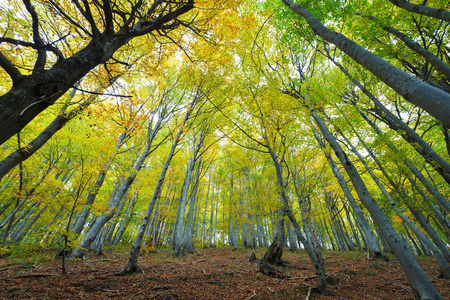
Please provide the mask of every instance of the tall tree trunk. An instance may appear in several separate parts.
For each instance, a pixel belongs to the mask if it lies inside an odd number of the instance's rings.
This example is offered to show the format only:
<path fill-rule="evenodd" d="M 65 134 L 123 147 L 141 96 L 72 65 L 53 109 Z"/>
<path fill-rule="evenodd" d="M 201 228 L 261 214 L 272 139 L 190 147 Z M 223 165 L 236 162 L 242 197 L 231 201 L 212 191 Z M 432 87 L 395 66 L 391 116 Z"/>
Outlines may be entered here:
<path fill-rule="evenodd" d="M 326 278 L 325 273 L 326 275 L 324 264 L 321 253 L 319 248 L 313 246 L 313 244 L 304 237 L 301 232 L 300 227 L 297 221 L 293 215 L 289 204 L 289 200 L 285 192 L 285 186 L 283 178 L 283 171 L 280 159 L 275 153 L 272 148 L 266 136 L 265 139 L 266 143 L 265 146 L 267 147 L 276 171 L 277 182 L 279 189 L 279 193 L 281 200 L 282 204 L 282 208 L 284 212 L 289 218 L 293 226 L 298 239 L 300 240 L 309 256 L 311 261 L 313 265 L 317 276 L 318 284 L 318 288 L 319 292 L 323 295 L 328 295 L 327 285 Z"/>
<path fill-rule="evenodd" d="M 413 288 L 414 294 L 417 299 L 443 299 L 434 287 L 412 254 L 407 249 L 398 234 L 395 230 L 392 225 L 375 200 L 371 196 L 357 170 L 329 130 L 314 108 L 309 103 L 305 102 L 315 122 L 331 147 L 341 162 L 350 178 L 361 201 L 368 210 L 374 221 L 378 226 L 382 232 L 390 247 L 396 256 L 406 275 Z"/>
<path fill-rule="evenodd" d="M 172 145 L 171 150 L 167 159 L 164 166 L 159 178 L 152 197 L 150 201 L 145 215 L 143 219 L 139 228 L 138 233 L 134 242 L 131 250 L 129 256 L 128 262 L 124 273 L 138 272 L 139 268 L 137 263 L 140 249 L 144 238 L 144 234 L 147 228 L 150 217 L 153 211 L 154 206 L 161 193 L 164 180 L 172 159 L 175 153 L 175 150 L 179 142 L 182 133 L 183 132 L 179 131 Z"/>
<path fill-rule="evenodd" d="M 450 267 L 444 256 L 428 238 L 407 218 L 404 214 L 400 213 L 398 209 L 395 209 L 398 215 L 403 221 L 414 233 L 418 237 L 419 241 L 424 243 L 430 248 L 434 255 L 438 263 L 440 268 L 440 272 L 438 276 L 440 278 L 450 279 Z"/>
<path fill-rule="evenodd" d="M 116 233 L 113 239 L 112 245 L 116 246 L 119 243 L 120 239 L 125 231 L 126 227 L 127 222 L 128 223 L 131 211 L 138 196 L 138 192 L 135 192 L 131 198 L 126 211 L 119 226 L 119 228 Z"/>
<path fill-rule="evenodd" d="M 387 259 L 379 244 L 374 232 L 370 226 L 365 216 L 361 210 L 355 199 L 351 193 L 346 181 L 340 171 L 336 163 L 330 154 L 326 149 L 325 145 L 322 141 L 318 135 L 317 131 L 313 129 L 315 137 L 323 151 L 329 163 L 333 173 L 336 177 L 340 186 L 350 205 L 353 211 L 357 218 L 356 220 L 359 225 L 363 231 L 367 242 L 367 246 L 369 250 L 369 259 L 372 260 L 380 258 L 383 259 Z"/>
<path fill-rule="evenodd" d="M 198 163 L 195 177 L 195 181 L 194 186 L 191 192 L 189 204 L 189 208 L 187 218 L 188 216 L 188 221 L 186 227 L 186 235 L 185 239 L 186 251 L 188 253 L 193 253 L 193 234 L 194 212 L 194 208 L 195 208 L 198 201 L 197 200 L 197 194 L 200 176 L 200 172 L 201 160 L 199 160 Z"/>
<path fill-rule="evenodd" d="M 185 245 L 184 240 L 184 236 L 183 232 L 184 224 L 185 213 L 188 197 L 189 187 L 190 185 L 195 164 L 198 158 L 198 154 L 201 147 L 203 143 L 204 137 L 200 134 L 198 142 L 194 141 L 194 151 L 192 156 L 188 163 L 185 179 L 180 200 L 181 203 L 179 213 L 178 220 L 175 232 L 175 238 L 174 243 L 176 256 L 184 255 Z"/>
<path fill-rule="evenodd" d="M 426 16 L 427 16 L 438 19 L 448 22 L 450 22 L 450 12 L 446 10 L 429 7 L 424 5 L 426 2 L 423 2 L 424 4 L 415 4 L 408 2 L 410 1 L 402 0 L 389 0 L 391 3 L 405 10 Z"/>
<path fill-rule="evenodd" d="M 284 3 L 292 10 L 305 19 L 315 34 L 327 41 L 335 45 L 346 54 L 381 80 L 403 97 L 409 102 L 425 110 L 443 123 L 445 127 L 450 128 L 450 95 L 443 91 L 433 86 L 429 85 L 401 70 L 380 57 L 367 50 L 341 34 L 330 30 L 322 24 L 320 20 L 314 17 L 312 13 L 300 5 L 295 3 L 291 0 L 283 0 Z"/>
<path fill-rule="evenodd" d="M 421 173 L 407 158 L 403 158 L 404 163 L 405 163 L 414 175 L 418 177 L 425 187 L 439 202 L 450 214 L 450 203 Z M 364 87 L 359 81 L 354 78 L 352 78 L 348 71 L 340 64 L 333 60 L 332 61 L 344 74 L 350 78 L 352 82 L 356 84 L 361 90 L 367 96 L 375 103 L 379 102 L 377 98 Z M 382 135 L 381 131 L 375 123 L 371 121 L 365 113 L 363 113 L 361 109 L 357 109 L 359 113 L 363 118 L 375 131 L 378 135 Z M 392 142 L 387 142 L 388 146 L 396 153 L 401 153 L 397 148 Z M 352 104 L 356 104 L 353 100 Z M 388 111 L 384 112 L 388 114 Z M 423 144 L 421 147 L 424 148 Z"/>

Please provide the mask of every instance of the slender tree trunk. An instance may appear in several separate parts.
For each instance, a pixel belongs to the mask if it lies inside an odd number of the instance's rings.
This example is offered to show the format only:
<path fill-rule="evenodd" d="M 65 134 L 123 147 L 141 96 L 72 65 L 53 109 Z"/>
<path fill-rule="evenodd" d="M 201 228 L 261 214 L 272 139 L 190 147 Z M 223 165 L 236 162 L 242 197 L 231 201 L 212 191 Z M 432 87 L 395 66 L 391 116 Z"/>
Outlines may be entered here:
<path fill-rule="evenodd" d="M 143 240 L 146 229 L 155 204 L 157 200 L 161 193 L 164 180 L 172 159 L 175 153 L 175 150 L 179 142 L 182 132 L 180 131 L 177 135 L 172 145 L 171 150 L 167 159 L 164 166 L 159 178 L 152 197 L 150 201 L 145 215 L 142 221 L 137 235 L 130 252 L 128 262 L 125 271 L 126 273 L 137 272 L 139 268 L 137 263 L 140 249 L 142 245 Z"/>
<path fill-rule="evenodd" d="M 197 194 L 199 182 L 200 174 L 201 159 L 198 162 L 196 173 L 194 186 L 191 192 L 190 200 L 190 204 L 188 212 L 188 220 L 186 228 L 186 235 L 185 239 L 186 251 L 188 253 L 193 253 L 193 234 L 194 212 L 194 208 L 195 208 L 198 201 L 197 200 Z"/>
<path fill-rule="evenodd" d="M 406 164 L 414 175 L 418 177 L 425 187 L 439 202 L 450 214 L 450 202 L 431 184 L 411 162 L 407 159 L 403 158 L 404 163 Z M 334 60 L 332 61 L 344 74 L 350 78 L 352 82 L 356 84 L 361 90 L 367 96 L 379 107 L 377 104 L 378 103 L 382 106 L 378 99 L 365 88 L 360 82 L 355 79 L 351 77 L 347 70 L 341 65 Z M 376 124 L 372 122 L 362 110 L 358 109 L 358 111 L 363 118 L 375 131 L 378 135 L 382 135 L 381 131 Z M 388 141 L 388 145 L 396 154 L 401 153 L 394 144 Z M 420 146 L 424 149 L 427 148 L 424 144 Z M 392 114 L 387 110 L 384 112 L 387 114 Z M 433 159 L 438 159 L 435 155 Z M 353 101 L 352 104 L 356 104 Z M 410 128 L 409 131 L 413 131 Z M 405 132 L 407 129 L 405 127 Z"/>
<path fill-rule="evenodd" d="M 391 3 L 405 10 L 426 16 L 427 16 L 438 19 L 448 22 L 450 22 L 450 12 L 446 10 L 434 8 L 426 6 L 423 4 L 415 4 L 408 2 L 410 1 L 402 0 L 389 0 Z M 422 2 L 425 3 L 427 2 Z"/>
<path fill-rule="evenodd" d="M 126 228 L 126 224 L 128 223 L 132 209 L 138 197 L 138 193 L 136 191 L 131 198 L 126 211 L 119 226 L 119 228 L 116 233 L 114 238 L 113 239 L 112 245 L 116 246 L 119 242 Z"/>
<path fill-rule="evenodd" d="M 350 178 L 361 201 L 371 214 L 373 220 L 379 227 L 397 258 L 413 288 L 414 294 L 417 299 L 443 299 L 434 287 L 415 259 L 411 252 L 407 251 L 398 234 L 375 200 L 373 199 L 355 167 L 324 123 L 314 108 L 306 104 L 315 122 L 327 141 L 335 152 L 345 169 Z"/>
<path fill-rule="evenodd" d="M 422 212 L 416 209 L 410 204 L 406 205 L 412 213 L 419 222 L 424 229 L 431 238 L 438 249 L 441 251 L 448 263 L 450 263 L 450 251 L 434 229 L 431 225 L 426 219 Z M 434 252 L 432 248 L 431 250 Z"/>
<path fill-rule="evenodd" d="M 305 19 L 315 34 L 327 41 L 335 45 L 346 54 L 381 80 L 403 97 L 409 102 L 425 110 L 443 123 L 445 127 L 450 128 L 450 95 L 443 91 L 433 86 L 429 85 L 401 70 L 380 57 L 367 50 L 341 34 L 330 30 L 321 23 L 321 21 L 313 16 L 310 11 L 290 0 L 283 0 L 284 3 L 292 10 Z"/>

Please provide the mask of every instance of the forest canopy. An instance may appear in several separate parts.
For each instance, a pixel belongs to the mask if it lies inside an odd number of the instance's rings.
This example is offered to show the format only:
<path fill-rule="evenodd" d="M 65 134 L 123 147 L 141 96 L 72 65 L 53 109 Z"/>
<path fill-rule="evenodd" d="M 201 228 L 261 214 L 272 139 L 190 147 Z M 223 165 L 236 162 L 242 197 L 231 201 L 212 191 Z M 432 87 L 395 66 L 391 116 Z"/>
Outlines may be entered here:
<path fill-rule="evenodd" d="M 120 246 L 130 250 L 124 273 L 139 272 L 138 253 L 169 246 L 176 256 L 187 255 L 199 247 L 268 248 L 258 265 L 263 273 L 285 263 L 282 258 L 284 248 L 305 250 L 317 275 L 317 290 L 327 296 L 326 267 L 321 254 L 322 249 L 341 251 L 367 251 L 369 260 L 387 259 L 386 253 L 393 253 L 403 269 L 417 299 L 443 299 L 416 260 L 415 255 L 432 255 L 439 265 L 439 276 L 450 280 L 450 132 L 450 85 L 449 2 L 436 0 L 310 1 L 276 0 L 258 1 L 72 0 L 15 0 L 0 4 L 0 256 L 49 248 L 72 260 Z"/>

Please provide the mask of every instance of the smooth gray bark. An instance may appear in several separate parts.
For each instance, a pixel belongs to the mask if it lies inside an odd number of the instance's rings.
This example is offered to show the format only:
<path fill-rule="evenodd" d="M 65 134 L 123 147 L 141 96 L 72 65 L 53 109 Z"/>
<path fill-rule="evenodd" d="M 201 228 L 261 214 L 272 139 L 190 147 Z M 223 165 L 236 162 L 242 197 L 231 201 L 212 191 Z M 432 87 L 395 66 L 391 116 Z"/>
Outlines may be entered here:
<path fill-rule="evenodd" d="M 166 174 L 168 170 L 173 157 L 175 153 L 176 148 L 183 134 L 183 128 L 186 124 L 189 118 L 195 102 L 192 102 L 186 113 L 181 129 L 177 132 L 176 136 L 172 144 L 170 152 L 166 161 L 163 168 L 159 178 L 152 197 L 147 208 L 147 210 L 139 228 L 138 233 L 131 249 L 127 265 L 124 271 L 126 273 L 136 272 L 139 270 L 138 263 L 138 259 L 139 253 L 149 221 L 150 217 L 152 213 L 157 200 L 160 196 L 165 178 Z"/>
<path fill-rule="evenodd" d="M 317 275 L 318 287 L 319 292 L 323 295 L 328 295 L 328 293 L 325 268 L 320 249 L 317 245 L 313 244 L 312 241 L 306 239 L 301 232 L 300 227 L 298 223 L 293 214 L 289 204 L 289 200 L 285 192 L 285 185 L 283 177 L 283 170 L 282 165 L 280 159 L 274 151 L 268 140 L 267 135 L 265 135 L 265 139 L 266 143 L 265 145 L 268 150 L 272 160 L 274 166 L 276 171 L 277 182 L 279 189 L 279 194 L 281 199 L 281 203 L 283 211 L 289 218 L 293 226 L 298 239 L 302 244 L 308 255 L 314 267 L 316 275 Z"/>
<path fill-rule="evenodd" d="M 126 227 L 127 222 L 128 224 L 130 214 L 137 198 L 139 193 L 135 192 L 131 198 L 126 211 L 119 226 L 119 228 L 116 233 L 112 243 L 115 246 L 119 243 L 120 239 L 125 231 Z"/>
<path fill-rule="evenodd" d="M 184 236 L 183 233 L 185 213 L 188 197 L 188 192 L 192 177 L 192 174 L 194 170 L 195 164 L 199 157 L 198 157 L 200 149 L 203 145 L 204 137 L 200 132 L 199 137 L 197 143 L 194 138 L 194 150 L 192 156 L 189 161 L 188 164 L 185 179 L 181 196 L 180 201 L 181 202 L 178 220 L 175 232 L 175 238 L 174 243 L 175 249 L 175 255 L 178 256 L 183 255 L 184 253 L 185 244 L 183 240 Z"/>
<path fill-rule="evenodd" d="M 408 2 L 410 1 L 402 0 L 387 0 L 396 6 L 406 10 L 412 12 L 426 16 L 450 22 L 450 12 L 446 10 L 442 9 L 438 9 L 426 6 L 423 4 L 415 4 Z"/>
<path fill-rule="evenodd" d="M 408 251 L 402 240 L 376 201 L 370 194 L 367 188 L 355 167 L 327 127 L 314 108 L 304 99 L 307 107 L 310 112 L 312 117 L 327 141 L 344 167 L 351 180 L 356 191 L 362 203 L 368 210 L 372 218 L 382 232 L 390 247 L 396 256 L 410 283 L 413 289 L 416 299 L 443 299 L 434 287 L 410 251 Z"/>
<path fill-rule="evenodd" d="M 85 203 L 85 206 L 82 211 L 78 216 L 72 231 L 77 234 L 81 233 L 83 229 L 90 212 L 90 206 L 93 204 L 100 189 L 102 187 L 108 171 L 111 165 L 112 158 L 110 158 L 99 172 L 95 184 L 91 187 Z M 120 135 L 116 144 L 116 150 L 118 150 L 122 145 L 127 136 L 125 132 Z M 118 185 L 120 183 L 121 179 L 120 178 L 117 182 Z"/>
<path fill-rule="evenodd" d="M 407 205 L 409 209 L 430 237 L 438 249 L 441 251 L 448 263 L 450 263 L 450 250 L 449 250 L 447 245 L 444 243 L 435 230 L 427 220 L 420 210 L 415 209 L 411 204 L 407 204 Z"/>
<path fill-rule="evenodd" d="M 450 67 L 441 60 L 436 56 L 409 37 L 405 34 L 398 30 L 390 26 L 382 26 L 382 29 L 394 35 L 402 41 L 411 49 L 424 58 L 438 70 L 448 79 L 450 79 Z"/>
<path fill-rule="evenodd" d="M 207 240 L 206 229 L 206 224 L 207 208 L 208 200 L 211 184 L 211 178 L 209 178 L 207 192 L 205 200 L 204 211 L 202 227 L 202 246 L 203 246 L 207 245 L 205 244 Z M 232 227 L 231 228 L 232 230 Z"/>
<path fill-rule="evenodd" d="M 366 245 L 369 250 L 369 259 L 385 258 L 386 257 L 380 246 L 377 238 L 375 234 L 352 194 L 348 186 L 346 181 L 340 171 L 336 163 L 330 154 L 326 149 L 324 144 L 318 135 L 316 130 L 314 128 L 314 135 L 320 146 L 324 151 L 324 153 L 329 163 L 333 173 L 337 179 L 339 184 L 351 207 L 353 211 L 356 216 L 356 221 L 359 225 L 363 231 L 366 239 L 367 245 Z"/>
<path fill-rule="evenodd" d="M 448 162 L 434 150 L 431 147 L 420 135 L 406 124 L 398 117 L 394 114 L 374 95 L 370 91 L 366 89 L 364 85 L 352 76 L 344 66 L 343 66 L 332 57 L 327 50 L 326 56 L 355 84 L 359 87 L 364 94 L 372 101 L 375 106 L 374 113 L 392 129 L 397 131 L 403 138 L 407 142 L 411 145 L 413 149 L 419 153 L 449 184 L 450 182 L 450 163 Z M 351 99 L 351 104 L 357 107 L 357 103 L 355 99 Z M 361 110 L 358 106 L 358 110 L 362 116 Z"/>
<path fill-rule="evenodd" d="M 201 161 L 200 159 L 197 164 L 194 187 L 191 191 L 191 195 L 190 195 L 188 215 L 187 216 L 188 220 L 186 225 L 185 242 L 185 248 L 187 253 L 193 253 L 193 232 L 194 214 L 194 210 L 197 205 L 197 194 L 199 182 Z"/>
<path fill-rule="evenodd" d="M 149 122 L 148 128 L 146 145 L 141 154 L 133 165 L 132 171 L 121 186 L 117 193 L 110 201 L 107 206 L 107 210 L 99 217 L 82 240 L 73 251 L 69 258 L 80 258 L 84 257 L 87 251 L 103 227 L 116 213 L 118 207 L 122 199 L 126 194 L 138 175 L 138 171 L 143 167 L 145 161 L 154 149 L 161 144 L 158 144 L 152 148 L 152 144 L 163 123 L 165 120 L 163 115 L 160 115 L 155 124 L 153 129 L 153 119 L 155 116 L 153 115 Z"/>
<path fill-rule="evenodd" d="M 434 244 L 410 221 L 406 216 L 397 209 L 396 208 L 396 212 L 403 221 L 414 233 L 418 237 L 420 241 L 426 244 L 426 246 L 430 248 L 438 263 L 440 268 L 440 273 L 438 277 L 448 279 L 450 279 L 450 268 L 449 264 L 442 253 L 438 250 Z"/>
<path fill-rule="evenodd" d="M 450 202 L 440 193 L 438 189 L 431 184 L 414 165 L 406 158 L 404 158 L 404 162 L 415 176 L 420 180 L 425 187 L 438 201 L 450 214 Z M 379 102 L 375 96 L 366 89 L 364 85 L 350 75 L 346 69 L 341 65 L 334 60 L 331 61 L 347 76 L 351 79 L 351 81 L 357 85 L 365 95 L 369 97 L 375 103 Z M 368 117 L 362 110 L 358 108 L 358 112 L 363 118 L 375 131 L 378 135 L 382 135 L 382 132 L 376 124 L 368 118 Z M 395 145 L 391 142 L 387 142 L 387 144 L 395 153 L 399 154 L 400 152 Z M 389 111 L 385 111 L 386 114 L 391 114 Z"/>
<path fill-rule="evenodd" d="M 382 58 L 367 50 L 341 34 L 330 30 L 321 23 L 321 21 L 314 17 L 312 13 L 300 5 L 295 3 L 291 0 L 283 0 L 284 4 L 294 11 L 300 16 L 304 18 L 315 34 L 327 41 L 335 45 L 355 61 L 365 68 L 385 83 L 403 97 L 409 102 L 423 109 L 442 122 L 448 129 L 450 126 L 450 95 L 442 90 L 425 83 L 394 66 Z"/>

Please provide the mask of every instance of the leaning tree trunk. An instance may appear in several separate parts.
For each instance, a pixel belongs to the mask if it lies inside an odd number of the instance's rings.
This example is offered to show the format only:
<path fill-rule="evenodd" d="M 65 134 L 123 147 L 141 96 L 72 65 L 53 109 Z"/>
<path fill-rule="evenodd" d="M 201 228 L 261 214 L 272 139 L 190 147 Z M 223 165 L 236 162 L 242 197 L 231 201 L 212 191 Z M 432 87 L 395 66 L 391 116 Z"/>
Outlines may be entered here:
<path fill-rule="evenodd" d="M 433 253 L 438 263 L 440 268 L 440 272 L 438 278 L 450 279 L 450 267 L 444 256 L 430 240 L 407 218 L 404 214 L 400 213 L 398 209 L 394 207 L 395 210 L 398 215 L 403 221 L 414 233 L 418 237 L 419 241 L 424 243 Z"/>
<path fill-rule="evenodd" d="M 315 34 L 327 41 L 335 45 L 355 61 L 368 70 L 403 97 L 409 102 L 425 110 L 442 122 L 445 127 L 450 128 L 450 95 L 443 91 L 435 87 L 431 86 L 401 70 L 375 54 L 365 49 L 342 34 L 333 31 L 324 26 L 319 19 L 315 18 L 310 11 L 291 0 L 283 0 L 284 4 L 299 15 L 305 19 Z"/>
<path fill-rule="evenodd" d="M 408 251 L 406 246 L 376 201 L 372 197 L 357 170 L 329 130 L 314 108 L 304 99 L 307 107 L 312 117 L 327 141 L 341 162 L 350 178 L 363 205 L 367 208 L 373 219 L 380 229 L 384 237 L 397 258 L 413 288 L 414 294 L 417 299 L 443 299 L 434 287 L 410 251 Z M 298 97 L 302 97 L 296 92 Z"/>
<path fill-rule="evenodd" d="M 146 213 L 142 221 L 137 235 L 130 252 L 128 262 L 125 270 L 123 271 L 126 273 L 136 272 L 140 270 L 137 263 L 140 249 L 141 248 L 145 233 L 155 204 L 159 197 L 161 193 L 166 174 L 170 165 L 172 159 L 175 153 L 175 150 L 179 142 L 180 138 L 182 134 L 182 131 L 179 131 L 173 143 L 168 157 L 159 178 L 153 194 L 152 198 L 149 203 Z"/>
<path fill-rule="evenodd" d="M 266 146 L 268 150 L 270 155 L 276 171 L 277 183 L 280 190 L 279 193 L 282 203 L 282 207 L 283 211 L 289 218 L 293 226 L 298 239 L 303 245 L 314 267 L 317 276 L 318 284 L 318 288 L 319 292 L 323 295 L 328 295 L 327 285 L 326 278 L 325 273 L 326 275 L 324 264 L 320 250 L 321 249 L 315 248 L 313 250 L 313 244 L 304 237 L 301 232 L 300 227 L 297 221 L 293 215 L 290 207 L 288 197 L 284 191 L 284 187 L 283 172 L 282 165 L 278 157 L 273 150 L 266 137 Z"/>
<path fill-rule="evenodd" d="M 415 4 L 408 2 L 410 1 L 402 0 L 387 0 L 389 1 L 396 6 L 408 11 L 438 19 L 448 22 L 450 22 L 450 12 L 446 10 L 429 7 L 424 5 L 427 2 L 425 1 L 423 2 L 424 4 Z"/>
<path fill-rule="evenodd" d="M 112 244 L 112 245 L 116 246 L 120 240 L 120 239 L 125 231 L 126 227 L 130 214 L 135 202 L 138 195 L 138 194 L 136 191 L 131 198 L 126 211 L 119 226 L 119 228 L 116 233 L 113 239 Z"/>
<path fill-rule="evenodd" d="M 346 181 L 340 171 L 336 163 L 330 154 L 325 148 L 325 145 L 322 141 L 318 135 L 316 130 L 314 129 L 314 135 L 320 146 L 323 150 L 333 172 L 337 179 L 340 186 L 349 202 L 352 209 L 357 218 L 356 220 L 359 225 L 363 231 L 367 242 L 367 246 L 369 250 L 369 259 L 373 260 L 378 258 L 387 259 L 381 248 L 374 232 L 370 226 L 364 214 L 361 210 L 355 199 L 351 193 Z"/>
<path fill-rule="evenodd" d="M 111 165 L 112 158 L 111 156 L 100 171 L 99 171 L 97 179 L 94 185 L 91 187 L 85 203 L 85 206 L 77 218 L 74 226 L 72 230 L 74 233 L 79 234 L 81 233 L 83 229 L 90 212 L 90 206 L 93 204 L 100 189 L 103 185 L 107 173 Z M 118 150 L 122 146 L 124 141 L 127 135 L 124 131 L 119 137 L 114 150 Z M 118 180 L 118 185 L 121 180 Z"/>
<path fill-rule="evenodd" d="M 403 158 L 404 163 L 405 163 L 414 175 L 418 177 L 418 178 L 429 192 L 433 195 L 444 208 L 450 213 L 450 202 L 440 193 L 438 189 L 431 184 L 422 174 L 407 158 Z M 361 91 L 375 103 L 379 103 L 378 99 L 371 93 L 366 89 L 364 85 L 350 75 L 348 71 L 340 64 L 333 59 L 332 61 L 346 76 L 350 78 L 353 83 L 361 89 Z M 382 135 L 381 131 L 375 123 L 371 121 L 368 117 L 362 110 L 358 108 L 358 112 L 362 117 L 375 131 L 378 135 Z M 396 153 L 400 153 L 396 146 L 391 142 L 387 142 L 387 145 Z M 355 105 L 356 104 L 353 100 L 352 104 Z M 388 114 L 388 111 L 384 112 Z"/>

